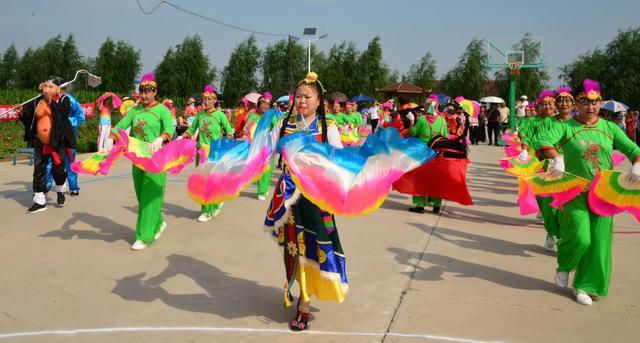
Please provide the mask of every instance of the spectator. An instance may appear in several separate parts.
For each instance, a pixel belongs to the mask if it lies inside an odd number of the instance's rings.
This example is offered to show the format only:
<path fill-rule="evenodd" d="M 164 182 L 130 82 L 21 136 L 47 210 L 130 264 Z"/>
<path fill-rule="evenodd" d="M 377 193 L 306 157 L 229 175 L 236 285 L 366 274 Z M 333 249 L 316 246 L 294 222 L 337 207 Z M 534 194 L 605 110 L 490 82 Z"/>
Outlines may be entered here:
<path fill-rule="evenodd" d="M 626 132 L 627 136 L 633 141 L 635 142 L 636 121 L 635 120 L 636 115 L 635 115 L 634 111 L 629 111 L 627 115 L 625 116 Z"/>
<path fill-rule="evenodd" d="M 526 111 L 528 104 L 527 97 L 526 95 L 522 95 L 519 99 L 521 100 L 516 103 L 515 111 L 516 111 L 517 120 L 519 120 L 525 117 L 526 115 Z"/>
<path fill-rule="evenodd" d="M 498 146 L 498 137 L 500 130 L 500 112 L 497 107 L 497 104 L 492 103 L 489 110 L 487 115 L 488 125 L 488 133 L 489 145 L 493 145 Z"/>
<path fill-rule="evenodd" d="M 379 120 L 379 113 L 378 102 L 374 101 L 372 105 L 368 110 L 368 114 L 371 121 L 372 133 L 376 130 Z"/>
<path fill-rule="evenodd" d="M 486 142 L 487 134 L 487 126 L 488 122 L 486 114 L 486 107 L 482 106 L 479 113 L 478 118 L 479 135 L 478 140 L 482 142 Z"/>
<path fill-rule="evenodd" d="M 502 130 L 500 131 L 503 132 L 507 129 L 509 125 L 509 121 L 510 111 L 506 104 L 507 103 L 502 102 L 500 110 L 499 108 L 500 115 L 499 119 Z"/>

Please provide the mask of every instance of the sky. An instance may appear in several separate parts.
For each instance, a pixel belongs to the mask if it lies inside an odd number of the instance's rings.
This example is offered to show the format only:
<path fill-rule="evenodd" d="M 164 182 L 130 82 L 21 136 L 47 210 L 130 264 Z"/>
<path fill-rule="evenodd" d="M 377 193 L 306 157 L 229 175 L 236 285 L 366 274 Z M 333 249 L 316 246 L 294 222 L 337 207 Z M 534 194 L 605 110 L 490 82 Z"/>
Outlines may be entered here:
<path fill-rule="evenodd" d="M 270 1 L 172 0 L 175 4 L 226 23 L 258 31 L 296 35 L 300 36 L 305 27 L 316 27 L 328 37 L 315 43 L 318 49 L 328 52 L 332 45 L 347 41 L 355 42 L 359 50 L 365 49 L 369 41 L 376 36 L 381 36 L 384 61 L 391 69 L 403 74 L 429 50 L 436 59 L 438 78 L 456 65 L 467 44 L 474 38 L 506 37 L 515 41 L 526 32 L 543 37 L 545 65 L 551 77 L 550 86 L 556 87 L 563 83 L 558 79 L 559 67 L 572 61 L 578 56 L 598 47 L 603 47 L 614 38 L 618 30 L 639 26 L 640 1 L 635 0 L 554 0 L 523 1 L 479 0 L 460 1 L 402 0 L 326 0 Z M 95 57 L 100 46 L 107 37 L 126 40 L 142 51 L 142 73 L 153 70 L 168 48 L 181 43 L 184 38 L 197 33 L 203 38 L 206 54 L 219 71 L 224 68 L 234 47 L 251 35 L 191 16 L 164 4 L 148 16 L 141 11 L 136 0 L 2 0 L 5 10 L 0 16 L 0 52 L 14 42 L 21 55 L 28 47 L 37 47 L 59 33 L 65 36 L 72 32 L 82 56 Z M 262 48 L 283 38 L 256 34 L 258 45 Z M 158 0 L 139 0 L 145 10 L 150 11 L 158 4 Z"/>

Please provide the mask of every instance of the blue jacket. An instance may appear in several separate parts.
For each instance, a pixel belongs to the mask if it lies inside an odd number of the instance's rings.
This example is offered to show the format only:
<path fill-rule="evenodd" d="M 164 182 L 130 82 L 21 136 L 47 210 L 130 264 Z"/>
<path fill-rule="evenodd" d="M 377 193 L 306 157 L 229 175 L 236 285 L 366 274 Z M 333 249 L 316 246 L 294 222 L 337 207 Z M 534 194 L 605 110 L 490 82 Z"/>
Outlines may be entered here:
<path fill-rule="evenodd" d="M 69 120 L 73 128 L 76 128 L 81 125 L 85 122 L 85 114 L 80 104 L 77 99 L 73 96 L 68 93 L 66 94 L 69 99 L 71 104 L 69 112 Z"/>

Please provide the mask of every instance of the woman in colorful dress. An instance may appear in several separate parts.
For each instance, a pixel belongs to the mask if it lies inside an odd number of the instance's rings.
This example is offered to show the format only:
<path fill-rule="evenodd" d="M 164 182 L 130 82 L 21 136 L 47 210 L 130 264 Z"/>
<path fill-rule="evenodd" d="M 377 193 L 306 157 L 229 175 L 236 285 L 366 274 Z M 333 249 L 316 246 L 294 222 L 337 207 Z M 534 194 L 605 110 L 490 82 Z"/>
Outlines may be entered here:
<path fill-rule="evenodd" d="M 551 125 L 556 120 L 554 117 L 556 110 L 556 101 L 554 92 L 550 90 L 543 90 L 536 101 L 535 104 L 537 115 L 527 119 L 519 133 L 522 141 L 521 146 L 522 150 L 518 158 L 523 161 L 529 159 L 528 151 L 537 146 L 539 138 L 548 131 Z M 536 201 L 540 211 L 536 219 L 542 222 L 547 233 L 544 244 L 544 249 L 551 252 L 555 250 L 556 240 L 559 234 L 559 227 L 557 210 L 550 205 L 553 199 L 549 197 L 542 197 L 536 196 Z M 545 163 L 545 170 L 547 167 L 547 163 Z"/>
<path fill-rule="evenodd" d="M 252 112 L 247 119 L 245 127 L 245 136 L 252 139 L 256 128 L 257 128 L 258 123 L 265 112 L 269 110 L 271 106 L 268 98 L 263 95 L 257 101 L 256 111 Z M 269 168 L 257 182 L 257 198 L 262 201 L 265 200 L 268 193 L 270 183 L 273 169 L 273 160 Z M 273 126 L 277 125 L 277 122 L 274 118 Z"/>
<path fill-rule="evenodd" d="M 153 73 L 143 75 L 139 88 L 140 94 L 140 104 L 136 106 L 116 125 L 107 141 L 107 151 L 113 147 L 114 140 L 119 139 L 119 129 L 124 130 L 131 127 L 131 136 L 145 142 L 151 143 L 151 147 L 154 152 L 160 149 L 164 143 L 170 141 L 174 129 L 172 117 L 167 107 L 157 101 L 157 84 Z M 158 173 L 148 173 L 133 164 L 132 169 L 133 182 L 139 209 L 137 219 L 135 241 L 132 246 L 131 250 L 141 250 L 147 247 L 160 237 L 167 226 L 162 217 L 162 207 L 166 182 L 166 172 Z"/>
<path fill-rule="evenodd" d="M 540 153 L 545 157 L 554 161 L 551 172 L 559 175 L 565 171 L 592 180 L 598 172 L 613 169 L 611 154 L 613 149 L 617 149 L 631 160 L 633 164 L 626 182 L 636 183 L 640 182 L 640 148 L 626 136 L 624 132 L 614 123 L 601 119 L 599 113 L 602 103 L 602 96 L 598 83 L 591 80 L 585 80 L 581 91 L 576 98 L 578 115 L 542 134 L 537 143 Z M 575 271 L 573 287 L 576 301 L 584 305 L 591 305 L 594 298 L 607 296 L 610 282 L 612 260 L 611 249 L 613 233 L 613 218 L 609 216 L 599 216 L 590 211 L 587 200 L 587 194 L 584 192 L 577 197 L 564 205 L 558 212 L 560 227 L 557 256 L 558 266 L 556 270 L 555 281 L 560 287 L 567 287 L 569 283 L 569 273 Z M 564 155 L 560 155 L 556 147 L 561 148 Z"/>
<path fill-rule="evenodd" d="M 197 139 L 197 148 L 204 148 L 206 152 L 212 141 L 218 140 L 224 136 L 231 138 L 235 134 L 225 114 L 220 110 L 217 100 L 217 93 L 212 85 L 206 85 L 203 91 L 203 101 L 204 107 L 196 116 L 193 123 L 189 128 L 179 139 L 186 138 L 191 138 L 198 130 Z M 223 204 L 201 205 L 201 215 L 197 219 L 198 222 L 205 222 L 209 221 L 220 214 L 220 210 Z M 200 161 L 200 155 L 196 154 L 196 166 L 206 161 Z"/>
<path fill-rule="evenodd" d="M 285 164 L 283 172 L 277 183 L 265 220 L 265 228 L 283 249 L 286 275 L 285 305 L 290 306 L 292 298 L 290 292 L 294 281 L 298 281 L 300 292 L 296 314 L 289 327 L 294 331 L 306 330 L 308 325 L 311 296 L 315 295 L 319 300 L 334 300 L 340 303 L 344 301 L 348 289 L 345 266 L 345 258 L 340 242 L 333 215 L 321 209 L 306 198 L 298 191 Z M 306 78 L 299 82 L 294 97 L 295 114 L 292 110 L 281 122 L 279 138 L 301 130 L 312 135 L 320 142 L 326 142 L 336 147 L 341 147 L 340 134 L 336 126 L 332 124 L 327 124 L 322 104 L 324 90 L 315 73 L 309 73 Z"/>

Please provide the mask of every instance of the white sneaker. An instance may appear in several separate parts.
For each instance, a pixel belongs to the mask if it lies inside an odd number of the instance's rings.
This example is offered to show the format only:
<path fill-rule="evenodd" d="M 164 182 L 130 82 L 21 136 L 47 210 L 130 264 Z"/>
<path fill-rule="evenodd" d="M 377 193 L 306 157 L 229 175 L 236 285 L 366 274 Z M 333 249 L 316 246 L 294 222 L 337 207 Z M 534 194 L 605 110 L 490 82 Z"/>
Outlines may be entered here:
<path fill-rule="evenodd" d="M 209 221 L 214 218 L 213 217 L 211 214 L 206 213 L 202 213 L 197 219 L 198 222 L 205 222 Z"/>
<path fill-rule="evenodd" d="M 555 251 L 555 247 L 556 241 L 554 236 L 548 234 L 545 240 L 544 247 L 546 251 L 550 251 L 551 252 Z"/>
<path fill-rule="evenodd" d="M 266 200 L 266 196 L 264 195 L 259 195 L 257 196 L 258 200 L 262 201 Z"/>
<path fill-rule="evenodd" d="M 135 251 L 144 249 L 149 246 L 143 242 L 139 240 L 136 240 L 132 246 L 131 245 L 131 250 L 133 250 Z"/>
<path fill-rule="evenodd" d="M 154 240 L 158 240 L 162 235 L 164 231 L 167 227 L 167 223 L 163 221 L 159 229 L 156 233 L 154 237 Z"/>
<path fill-rule="evenodd" d="M 562 272 L 557 272 L 555 275 L 555 282 L 557 286 L 565 288 L 568 287 L 569 279 L 569 274 L 568 272 L 560 271 Z"/>
<path fill-rule="evenodd" d="M 588 305 L 586 306 L 592 305 L 593 301 L 591 297 L 585 292 L 581 290 L 577 289 L 575 291 L 575 297 L 577 302 L 583 305 Z"/>
<path fill-rule="evenodd" d="M 540 223 L 544 223 L 544 218 L 542 214 L 543 213 L 538 212 L 536 216 L 536 220 Z"/>

